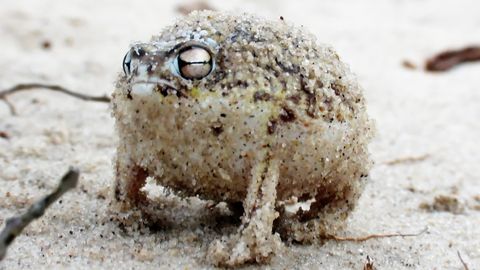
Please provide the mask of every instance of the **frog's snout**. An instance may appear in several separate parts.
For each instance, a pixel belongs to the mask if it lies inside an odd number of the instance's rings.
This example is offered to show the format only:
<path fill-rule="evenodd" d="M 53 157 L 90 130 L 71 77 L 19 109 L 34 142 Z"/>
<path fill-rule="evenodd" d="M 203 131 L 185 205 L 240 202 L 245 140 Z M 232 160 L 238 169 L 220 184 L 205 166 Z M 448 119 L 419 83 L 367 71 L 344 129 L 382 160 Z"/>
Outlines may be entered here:
<path fill-rule="evenodd" d="M 170 82 L 164 79 L 153 77 L 155 78 L 151 78 L 144 80 L 137 80 L 132 83 L 131 94 L 133 95 L 144 96 L 151 95 L 156 91 L 157 91 L 163 94 L 163 93 L 167 93 L 169 91 L 177 91 L 177 88 Z"/>
<path fill-rule="evenodd" d="M 155 92 L 158 92 L 165 96 L 169 93 L 177 91 L 177 87 L 170 81 L 164 78 L 163 73 L 158 70 L 161 66 L 165 60 L 159 56 L 151 55 L 150 58 L 141 58 L 133 59 L 131 65 L 132 70 L 130 76 L 129 80 L 131 87 L 130 94 L 140 96 L 146 96 L 151 95 Z M 149 55 L 145 55 L 146 57 Z"/>

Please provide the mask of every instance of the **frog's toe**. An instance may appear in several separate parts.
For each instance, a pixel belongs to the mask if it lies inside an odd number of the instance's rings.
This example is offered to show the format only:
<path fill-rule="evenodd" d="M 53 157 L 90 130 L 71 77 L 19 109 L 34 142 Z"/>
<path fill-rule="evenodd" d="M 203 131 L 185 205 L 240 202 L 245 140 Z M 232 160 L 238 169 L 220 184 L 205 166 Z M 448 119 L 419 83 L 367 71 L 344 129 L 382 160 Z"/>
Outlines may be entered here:
<path fill-rule="evenodd" d="M 240 236 L 236 235 L 230 238 L 221 240 L 217 240 L 212 243 L 209 248 L 207 257 L 210 262 L 218 266 L 232 267 L 248 263 L 268 263 L 277 252 L 282 249 L 283 245 L 278 234 L 272 234 L 271 236 L 264 238 L 257 238 L 253 235 L 245 234 Z"/>

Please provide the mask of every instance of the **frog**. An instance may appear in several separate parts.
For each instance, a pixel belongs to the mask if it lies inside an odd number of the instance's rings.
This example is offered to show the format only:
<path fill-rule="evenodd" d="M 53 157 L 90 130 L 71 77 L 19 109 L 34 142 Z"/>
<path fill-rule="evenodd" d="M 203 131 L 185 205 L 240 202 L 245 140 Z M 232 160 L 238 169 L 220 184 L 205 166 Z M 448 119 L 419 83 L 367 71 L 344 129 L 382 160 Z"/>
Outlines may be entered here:
<path fill-rule="evenodd" d="M 356 77 L 331 46 L 318 42 L 315 36 L 302 27 L 295 26 L 283 19 L 269 20 L 252 14 L 211 11 L 195 11 L 179 19 L 146 42 L 134 42 L 123 59 L 123 72 L 119 73 L 112 97 L 112 114 L 115 119 L 117 144 L 115 167 L 114 202 L 119 212 L 139 211 L 146 222 L 158 222 L 158 206 L 147 197 L 143 189 L 148 178 L 182 197 L 195 196 L 216 202 L 224 202 L 239 215 L 240 222 L 236 231 L 210 243 L 205 257 L 214 265 L 231 267 L 249 263 L 267 263 L 284 249 L 286 242 L 308 243 L 344 229 L 346 219 L 355 207 L 365 186 L 372 163 L 368 148 L 374 134 L 374 123 L 368 115 L 363 90 Z"/>

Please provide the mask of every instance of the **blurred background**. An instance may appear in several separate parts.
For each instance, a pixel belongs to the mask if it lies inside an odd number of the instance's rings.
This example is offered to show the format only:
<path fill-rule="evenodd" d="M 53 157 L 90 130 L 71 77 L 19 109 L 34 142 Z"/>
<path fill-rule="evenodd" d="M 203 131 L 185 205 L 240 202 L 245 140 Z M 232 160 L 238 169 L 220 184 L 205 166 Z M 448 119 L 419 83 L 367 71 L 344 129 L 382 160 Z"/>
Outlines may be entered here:
<path fill-rule="evenodd" d="M 377 124 L 377 135 L 370 147 L 375 164 L 370 181 L 357 209 L 349 219 L 347 234 L 354 235 L 398 231 L 413 232 L 429 227 L 428 233 L 413 239 L 376 240 L 363 244 L 331 243 L 321 246 L 293 246 L 290 253 L 273 261 L 273 268 L 296 269 L 311 269 L 317 267 L 328 269 L 361 269 L 367 255 L 373 257 L 380 269 L 462 269 L 457 250 L 473 268 L 480 266 L 480 112 L 480 62 L 465 63 L 444 72 L 429 72 L 424 69 L 426 60 L 449 49 L 459 50 L 471 46 L 480 46 L 480 2 L 476 0 L 389 0 L 341 1 L 243 0 L 226 1 L 216 0 L 193 1 L 113 0 L 0 0 L 0 91 L 21 83 L 37 82 L 60 85 L 75 91 L 93 95 L 111 94 L 117 74 L 122 70 L 122 60 L 131 42 L 144 41 L 193 9 L 210 9 L 222 11 L 251 12 L 276 21 L 281 15 L 287 22 L 303 27 L 314 34 L 320 43 L 330 44 L 357 75 L 368 102 L 368 111 Z M 75 206 L 53 209 L 51 215 L 61 218 L 30 229 L 30 237 L 19 238 L 9 257 L 0 267 L 10 268 L 58 265 L 80 267 L 91 265 L 114 268 L 122 259 L 137 267 L 153 268 L 173 260 L 182 267 L 203 268 L 201 255 L 205 248 L 202 242 L 180 247 L 174 241 L 188 237 L 186 232 L 153 237 L 141 236 L 132 240 L 112 236 L 110 231 L 119 230 L 105 218 L 113 175 L 111 160 L 114 154 L 113 125 L 108 105 L 84 102 L 61 94 L 41 91 L 14 94 L 9 99 L 19 114 L 15 116 L 10 114 L 7 105 L 0 104 L 0 164 L 0 198 L 8 192 L 9 196 L 0 203 L 0 218 L 11 215 L 54 186 L 58 177 L 69 164 L 75 164 L 83 170 L 81 192 L 72 195 L 68 201 Z M 68 247 L 57 235 L 73 229 Z M 110 235 L 108 246 L 98 239 L 99 234 Z M 94 252 L 78 250 L 86 246 L 100 249 Z M 93 256 L 98 253 L 110 255 L 103 259 Z M 177 247 L 180 253 L 168 253 Z M 48 261 L 41 259 L 47 253 Z"/>

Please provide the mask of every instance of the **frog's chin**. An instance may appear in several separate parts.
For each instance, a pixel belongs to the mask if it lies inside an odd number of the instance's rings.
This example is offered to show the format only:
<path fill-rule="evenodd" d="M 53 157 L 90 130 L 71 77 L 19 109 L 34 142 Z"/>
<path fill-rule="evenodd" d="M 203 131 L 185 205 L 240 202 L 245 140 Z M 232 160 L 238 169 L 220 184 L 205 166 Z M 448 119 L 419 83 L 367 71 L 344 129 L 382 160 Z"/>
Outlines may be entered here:
<path fill-rule="evenodd" d="M 152 95 L 158 87 L 164 88 L 165 87 L 170 88 L 174 90 L 176 90 L 176 88 L 173 84 L 166 80 L 158 78 L 151 78 L 153 79 L 139 81 L 135 81 L 132 85 L 131 90 L 131 94 L 134 95 L 141 96 L 145 96 Z"/>

